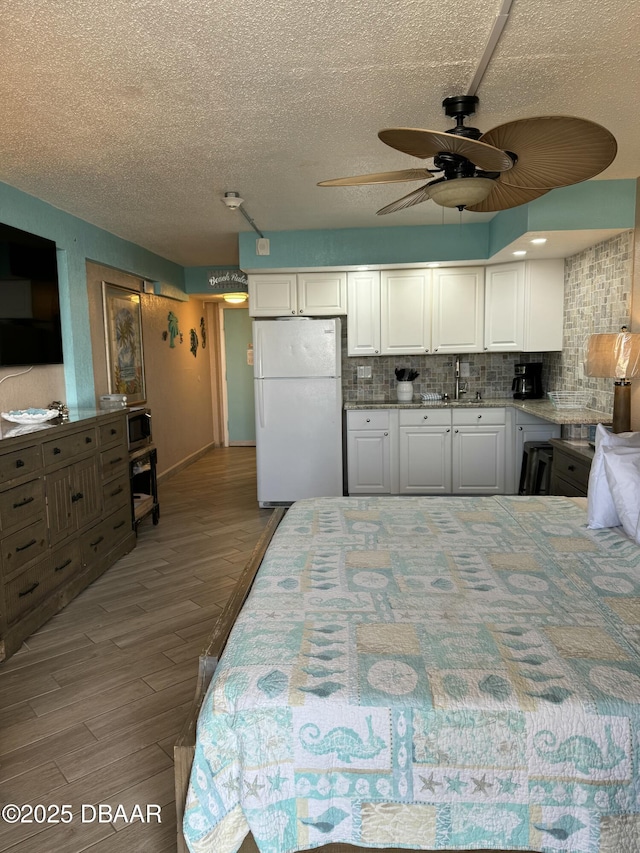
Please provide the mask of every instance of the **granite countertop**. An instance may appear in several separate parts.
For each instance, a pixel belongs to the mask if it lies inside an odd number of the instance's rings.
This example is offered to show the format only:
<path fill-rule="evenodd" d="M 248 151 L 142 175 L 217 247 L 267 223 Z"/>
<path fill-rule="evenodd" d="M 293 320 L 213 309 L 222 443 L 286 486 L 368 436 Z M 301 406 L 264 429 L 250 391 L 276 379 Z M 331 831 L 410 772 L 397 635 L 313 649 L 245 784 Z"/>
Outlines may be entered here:
<path fill-rule="evenodd" d="M 547 400 L 516 400 L 511 397 L 505 398 L 489 398 L 478 401 L 473 399 L 456 401 L 428 401 L 399 402 L 393 399 L 369 401 L 351 401 L 343 403 L 345 410 L 379 409 L 470 408 L 510 408 L 517 409 L 536 416 L 553 423 L 562 424 L 611 424 L 611 415 L 591 409 L 559 409 Z"/>

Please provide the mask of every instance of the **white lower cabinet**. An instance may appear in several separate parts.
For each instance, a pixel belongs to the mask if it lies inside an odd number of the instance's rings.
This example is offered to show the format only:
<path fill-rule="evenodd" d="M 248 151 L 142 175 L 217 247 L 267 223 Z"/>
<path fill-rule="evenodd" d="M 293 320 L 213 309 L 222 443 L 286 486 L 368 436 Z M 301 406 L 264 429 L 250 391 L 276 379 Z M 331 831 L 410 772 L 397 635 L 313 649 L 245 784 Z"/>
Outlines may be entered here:
<path fill-rule="evenodd" d="M 347 436 L 348 488 L 349 494 L 366 494 L 370 495 L 391 493 L 391 455 L 390 414 L 389 410 L 360 410 L 347 412 Z"/>
<path fill-rule="evenodd" d="M 442 410 L 399 410 L 399 494 L 451 494 L 451 410 Z"/>

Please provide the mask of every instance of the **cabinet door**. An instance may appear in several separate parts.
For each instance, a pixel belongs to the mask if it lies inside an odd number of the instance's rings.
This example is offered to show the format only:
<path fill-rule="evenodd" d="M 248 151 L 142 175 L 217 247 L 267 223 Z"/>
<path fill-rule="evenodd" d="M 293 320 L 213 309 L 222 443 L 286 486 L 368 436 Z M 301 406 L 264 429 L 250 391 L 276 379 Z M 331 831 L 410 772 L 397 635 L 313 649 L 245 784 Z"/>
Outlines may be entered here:
<path fill-rule="evenodd" d="M 249 316 L 284 316 L 297 313 L 297 297 L 296 293 L 297 281 L 295 272 L 288 274 L 261 274 L 249 275 L 248 280 L 249 302 Z"/>
<path fill-rule="evenodd" d="M 346 314 L 347 296 L 347 275 L 343 272 L 334 272 L 332 273 L 306 273 L 297 275 L 297 307 L 298 313 L 310 316 L 333 316 Z"/>
<path fill-rule="evenodd" d="M 523 351 L 524 347 L 524 288 L 525 276 L 523 263 L 487 266 L 485 273 L 485 304 L 484 347 L 486 351 L 499 352 Z"/>
<path fill-rule="evenodd" d="M 432 273 L 433 291 L 432 346 L 434 352 L 442 353 L 479 352 L 483 350 L 484 283 L 484 268 L 471 268 L 449 269 L 434 269 Z"/>
<path fill-rule="evenodd" d="M 102 482 L 96 458 L 92 457 L 77 463 L 73 467 L 73 491 L 71 499 L 75 509 L 75 522 L 78 530 L 90 522 L 100 517 L 102 506 Z"/>
<path fill-rule="evenodd" d="M 564 298 L 564 259 L 546 259 L 545 260 L 527 261 L 525 271 L 524 350 L 528 352 L 557 351 L 562 350 L 563 344 Z"/>
<path fill-rule="evenodd" d="M 418 354 L 431 351 L 431 278 L 429 270 L 397 270 L 381 272 L 381 353 L 386 354 Z"/>
<path fill-rule="evenodd" d="M 371 356 L 380 354 L 380 271 L 360 271 L 348 273 L 347 290 L 347 302 L 348 306 L 347 323 L 348 356 Z"/>
<path fill-rule="evenodd" d="M 452 470 L 452 493 L 457 494 L 501 494 L 505 492 L 505 448 L 506 426 L 491 426 L 462 426 L 454 428 L 453 437 Z"/>
<path fill-rule="evenodd" d="M 99 518 L 102 507 L 102 486 L 96 458 L 92 457 L 47 475 L 46 482 L 47 508 L 50 532 L 50 544 L 54 545 L 95 519 Z"/>
<path fill-rule="evenodd" d="M 401 494 L 447 494 L 451 492 L 451 428 L 435 427 L 400 427 L 399 468 L 400 485 L 399 490 Z"/>
<path fill-rule="evenodd" d="M 390 479 L 390 444 L 388 431 L 376 430 L 348 431 L 348 488 L 349 494 L 390 494 L 391 490 Z"/>

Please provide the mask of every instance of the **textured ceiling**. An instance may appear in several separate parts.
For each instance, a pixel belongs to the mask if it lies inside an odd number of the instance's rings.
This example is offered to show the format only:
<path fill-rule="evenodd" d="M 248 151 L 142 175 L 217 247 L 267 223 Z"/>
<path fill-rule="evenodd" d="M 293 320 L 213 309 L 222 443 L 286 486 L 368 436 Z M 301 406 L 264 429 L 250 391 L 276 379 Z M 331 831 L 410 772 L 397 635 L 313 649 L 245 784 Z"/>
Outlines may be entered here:
<path fill-rule="evenodd" d="M 445 130 L 453 125 L 440 108 L 444 96 L 467 93 L 503 0 L 261 0 L 112 0 L 105 4 L 75 0 L 3 0 L 0 48 L 0 179 L 59 208 L 186 266 L 237 263 L 237 233 L 251 228 L 238 212 L 230 212 L 220 201 L 226 190 L 238 191 L 245 200 L 245 208 L 262 231 L 435 224 L 460 221 L 458 211 L 442 209 L 430 201 L 387 217 L 376 217 L 375 210 L 418 186 L 414 184 L 339 189 L 315 187 L 317 180 L 426 164 L 383 145 L 376 136 L 382 127 L 405 126 Z M 573 114 L 604 124 L 618 139 L 618 157 L 600 178 L 636 178 L 640 172 L 640 122 L 636 100 L 640 87 L 640 6 L 636 0 L 514 0 L 507 25 L 479 87 L 480 110 L 469 122 L 484 131 L 508 120 L 537 115 Z M 463 213 L 463 221 L 481 221 L 484 215 Z"/>

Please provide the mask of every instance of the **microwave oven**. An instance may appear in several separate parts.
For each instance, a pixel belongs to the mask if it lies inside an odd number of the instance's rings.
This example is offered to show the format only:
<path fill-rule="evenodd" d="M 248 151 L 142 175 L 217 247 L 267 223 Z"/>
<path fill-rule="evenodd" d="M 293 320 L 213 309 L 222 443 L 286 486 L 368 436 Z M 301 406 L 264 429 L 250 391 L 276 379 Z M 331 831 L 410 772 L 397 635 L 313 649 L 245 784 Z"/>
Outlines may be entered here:
<path fill-rule="evenodd" d="M 149 410 L 145 408 L 131 408 L 127 413 L 127 437 L 129 453 L 145 447 L 152 443 L 152 437 L 151 414 Z"/>

